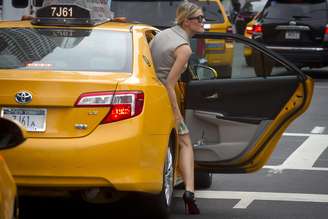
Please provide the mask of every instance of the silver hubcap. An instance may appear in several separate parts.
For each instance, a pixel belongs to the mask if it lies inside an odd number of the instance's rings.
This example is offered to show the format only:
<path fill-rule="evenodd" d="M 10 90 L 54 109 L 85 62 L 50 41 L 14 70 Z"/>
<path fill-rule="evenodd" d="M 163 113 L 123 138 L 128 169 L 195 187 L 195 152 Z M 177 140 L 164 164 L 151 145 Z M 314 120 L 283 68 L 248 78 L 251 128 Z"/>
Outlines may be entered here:
<path fill-rule="evenodd" d="M 172 198 L 173 190 L 173 159 L 172 155 L 171 148 L 168 148 L 167 157 L 165 162 L 164 183 L 164 187 L 166 202 L 167 206 L 169 206 L 171 202 Z"/>

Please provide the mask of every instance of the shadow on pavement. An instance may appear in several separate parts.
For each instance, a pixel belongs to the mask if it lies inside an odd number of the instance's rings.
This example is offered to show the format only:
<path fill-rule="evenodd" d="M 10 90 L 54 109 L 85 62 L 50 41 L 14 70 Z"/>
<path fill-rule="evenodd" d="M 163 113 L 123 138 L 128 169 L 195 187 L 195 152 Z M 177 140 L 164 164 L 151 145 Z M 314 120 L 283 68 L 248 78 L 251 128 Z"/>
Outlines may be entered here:
<path fill-rule="evenodd" d="M 114 203 L 108 204 L 95 205 L 86 203 L 82 201 L 75 200 L 70 198 L 34 198 L 26 197 L 20 198 L 20 219 L 103 219 L 107 218 L 114 219 L 130 219 L 143 218 L 145 219 L 150 218 L 146 211 L 147 206 L 143 206 L 135 197 L 132 196 L 120 201 Z"/>

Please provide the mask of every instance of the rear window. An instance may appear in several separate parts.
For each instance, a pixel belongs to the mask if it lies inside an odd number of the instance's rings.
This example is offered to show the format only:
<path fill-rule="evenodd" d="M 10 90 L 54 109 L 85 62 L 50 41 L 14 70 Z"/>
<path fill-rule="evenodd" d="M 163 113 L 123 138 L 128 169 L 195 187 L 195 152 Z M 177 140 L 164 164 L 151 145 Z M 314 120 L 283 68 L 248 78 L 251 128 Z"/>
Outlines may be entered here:
<path fill-rule="evenodd" d="M 245 4 L 241 10 L 243 12 L 248 12 L 252 13 L 261 11 L 263 8 L 266 2 L 267 1 L 251 1 L 253 2 L 249 2 L 245 3 Z"/>
<path fill-rule="evenodd" d="M 123 72 L 132 72 L 132 38 L 131 33 L 127 32 L 111 31 L 107 30 L 53 29 L 42 28 L 38 29 L 0 29 L 0 69 L 46 70 L 77 71 Z"/>
<path fill-rule="evenodd" d="M 267 18 L 276 19 L 293 19 L 297 20 L 316 19 L 323 19 L 327 17 L 327 5 L 326 0 L 283 0 L 285 1 L 279 0 L 272 1 L 268 2 L 263 14 L 263 17 Z"/>

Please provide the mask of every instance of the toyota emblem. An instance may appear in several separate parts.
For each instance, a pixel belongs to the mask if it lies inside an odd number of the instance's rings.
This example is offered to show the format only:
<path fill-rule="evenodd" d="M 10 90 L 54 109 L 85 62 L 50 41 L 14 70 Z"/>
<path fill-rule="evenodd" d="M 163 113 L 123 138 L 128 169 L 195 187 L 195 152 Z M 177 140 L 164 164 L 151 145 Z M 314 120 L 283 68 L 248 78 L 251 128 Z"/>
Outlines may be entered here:
<path fill-rule="evenodd" d="M 20 103 L 21 104 L 26 104 L 32 101 L 32 94 L 26 91 L 23 91 L 16 93 L 15 98 L 16 102 Z"/>

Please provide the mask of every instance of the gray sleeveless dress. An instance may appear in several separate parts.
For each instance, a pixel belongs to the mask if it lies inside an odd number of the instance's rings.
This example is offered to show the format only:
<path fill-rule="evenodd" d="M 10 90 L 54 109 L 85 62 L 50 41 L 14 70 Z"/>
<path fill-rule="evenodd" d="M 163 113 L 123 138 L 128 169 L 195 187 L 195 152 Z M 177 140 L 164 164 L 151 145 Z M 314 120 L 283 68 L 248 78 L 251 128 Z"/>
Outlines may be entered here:
<path fill-rule="evenodd" d="M 175 61 L 175 57 L 174 53 L 176 49 L 180 46 L 185 44 L 190 45 L 190 41 L 189 37 L 185 31 L 178 25 L 169 28 L 164 30 L 157 34 L 154 38 L 150 43 L 151 50 L 156 72 L 160 80 L 166 80 L 167 77 Z"/>
<path fill-rule="evenodd" d="M 169 28 L 164 30 L 157 34 L 154 38 L 150 43 L 150 46 L 153 60 L 158 78 L 163 82 L 167 79 L 169 73 L 175 61 L 175 57 L 174 53 L 176 49 L 180 46 L 185 45 L 190 45 L 190 41 L 189 37 L 185 31 L 178 25 Z M 178 127 L 178 134 L 181 135 L 188 134 L 189 131 L 185 123 L 182 121 Z"/>

